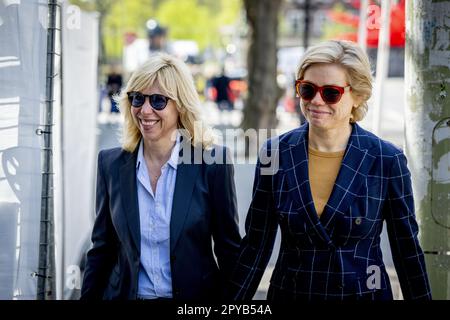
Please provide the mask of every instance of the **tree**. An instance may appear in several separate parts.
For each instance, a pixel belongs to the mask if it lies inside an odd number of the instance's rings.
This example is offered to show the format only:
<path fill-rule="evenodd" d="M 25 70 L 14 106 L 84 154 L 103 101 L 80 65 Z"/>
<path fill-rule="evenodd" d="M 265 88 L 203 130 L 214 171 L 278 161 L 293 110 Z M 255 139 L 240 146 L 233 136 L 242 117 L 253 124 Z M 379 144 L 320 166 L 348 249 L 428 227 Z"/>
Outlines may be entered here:
<path fill-rule="evenodd" d="M 122 57 L 126 34 L 133 34 L 140 38 L 146 38 L 147 36 L 146 22 L 150 19 L 155 17 L 156 8 L 156 4 L 155 0 L 124 0 L 118 1 L 113 4 L 104 20 L 104 33 L 105 51 L 108 61 L 120 61 Z"/>
<path fill-rule="evenodd" d="M 125 34 L 134 34 L 140 38 L 146 38 L 146 22 L 150 19 L 155 19 L 162 25 L 168 28 L 170 39 L 188 39 L 197 41 L 201 50 L 208 46 L 216 47 L 222 45 L 219 28 L 223 25 L 231 25 L 238 19 L 241 6 L 241 0 L 127 0 L 69 0 L 74 4 L 87 11 L 98 11 L 100 15 L 99 19 L 100 39 L 101 37 L 100 50 L 102 54 L 101 62 L 120 59 L 124 42 Z"/>
<path fill-rule="evenodd" d="M 406 97 L 405 120 L 405 151 L 408 158 L 408 165 L 411 169 L 411 177 L 414 191 L 415 211 L 420 227 L 419 239 L 424 251 L 427 270 L 434 299 L 441 300 L 450 300 L 450 269 L 449 265 L 450 237 L 450 173 L 449 169 L 450 155 L 450 109 L 449 105 L 450 53 L 449 34 L 450 18 L 448 14 L 450 6 L 450 0 L 431 2 L 427 0 L 406 1 L 406 20 L 405 82 Z"/>
<path fill-rule="evenodd" d="M 175 39 L 188 39 L 195 40 L 201 50 L 209 46 L 216 47 L 220 45 L 221 36 L 220 31 L 221 26 L 227 24 L 233 24 L 238 18 L 240 7 L 240 0 L 223 0 L 219 1 L 215 0 L 165 0 L 159 7 L 155 17 L 164 25 L 168 27 L 170 38 Z"/>
<path fill-rule="evenodd" d="M 277 123 L 276 114 L 277 103 L 281 95 L 281 91 L 278 86 L 276 81 L 277 75 L 277 49 L 278 27 L 278 18 L 281 6 L 282 0 L 244 0 L 244 6 L 246 11 L 246 15 L 250 31 L 250 43 L 247 57 L 248 79 L 248 95 L 245 104 L 243 121 L 241 125 L 244 130 L 264 128 L 269 129 L 276 128 Z"/>
<path fill-rule="evenodd" d="M 196 0 L 185 0 L 181 1 L 177 0 L 169 0 L 162 3 L 157 12 L 157 18 L 162 25 L 169 26 L 170 38 L 175 39 L 186 39 L 195 40 L 199 46 L 200 50 L 204 48 L 214 40 L 213 38 L 218 28 L 216 21 L 212 19 L 211 14 L 206 6 L 198 4 Z"/>

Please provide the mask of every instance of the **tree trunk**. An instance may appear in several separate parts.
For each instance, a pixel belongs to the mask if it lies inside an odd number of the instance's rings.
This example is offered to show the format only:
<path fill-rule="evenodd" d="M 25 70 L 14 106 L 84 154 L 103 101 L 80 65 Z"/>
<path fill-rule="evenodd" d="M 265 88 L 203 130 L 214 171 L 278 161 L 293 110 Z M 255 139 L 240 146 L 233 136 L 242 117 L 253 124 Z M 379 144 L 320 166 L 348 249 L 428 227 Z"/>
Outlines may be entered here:
<path fill-rule="evenodd" d="M 99 12 L 98 25 L 98 34 L 99 32 L 98 39 L 98 65 L 99 67 L 107 63 L 105 46 L 104 35 L 104 25 L 105 13 L 101 12 Z"/>
<path fill-rule="evenodd" d="M 276 82 L 277 72 L 277 47 L 278 25 L 278 17 L 282 0 L 244 0 L 247 20 L 250 28 L 251 35 L 247 59 L 248 77 L 248 95 L 245 105 L 241 127 L 245 130 L 252 128 L 257 129 L 263 128 L 268 129 L 276 128 L 277 124 L 276 113 L 277 102 L 281 96 L 281 92 Z"/>
<path fill-rule="evenodd" d="M 450 51 L 449 33 L 450 21 L 450 0 L 442 1 L 415 0 L 406 2 L 405 82 L 406 96 L 405 121 L 405 148 L 412 179 L 415 204 L 415 212 L 420 226 L 419 239 L 425 254 L 425 258 L 433 299 L 442 300 L 450 300 L 450 270 L 449 266 L 450 238 L 450 89 L 450 71 L 449 67 Z"/>
<path fill-rule="evenodd" d="M 104 31 L 104 27 L 105 19 L 108 13 L 112 6 L 115 2 L 114 0 L 104 1 L 96 0 L 95 4 L 97 12 L 99 13 L 98 29 L 99 33 L 99 47 L 98 60 L 99 66 L 103 65 L 107 63 L 107 59 L 106 54 L 104 36 L 105 38 Z"/>

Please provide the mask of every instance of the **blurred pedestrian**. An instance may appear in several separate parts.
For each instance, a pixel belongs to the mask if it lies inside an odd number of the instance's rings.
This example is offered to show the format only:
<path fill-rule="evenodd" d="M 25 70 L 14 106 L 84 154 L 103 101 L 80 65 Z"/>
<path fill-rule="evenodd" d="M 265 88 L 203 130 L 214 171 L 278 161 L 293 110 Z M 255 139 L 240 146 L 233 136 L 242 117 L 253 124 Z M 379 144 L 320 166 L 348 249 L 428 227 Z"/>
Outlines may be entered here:
<path fill-rule="evenodd" d="M 240 253 L 230 286 L 229 297 L 238 300 L 252 299 L 271 255 L 278 225 L 282 234 L 280 253 L 271 278 L 267 299 L 271 301 L 284 302 L 299 300 L 392 300 L 393 296 L 380 245 L 383 222 L 386 222 L 392 254 L 404 299 L 432 299 L 423 253 L 418 240 L 418 225 L 415 218 L 411 178 L 405 155 L 400 149 L 357 125 L 367 112 L 367 102 L 372 92 L 372 79 L 369 60 L 365 52 L 354 43 L 346 41 L 326 41 L 308 49 L 301 60 L 297 75 L 296 90 L 301 99 L 301 109 L 307 120 L 305 124 L 294 130 L 268 141 L 263 150 L 261 156 L 267 152 L 271 159 L 277 159 L 279 166 L 271 175 L 267 174 L 267 166 L 258 161 L 255 177 L 253 197 L 246 220 L 246 235 L 242 242 Z"/>
<path fill-rule="evenodd" d="M 160 52 L 164 52 L 168 53 L 169 52 L 167 44 L 167 28 L 162 26 L 155 20 L 150 20 L 148 31 L 149 49 L 150 54 L 152 54 Z"/>
<path fill-rule="evenodd" d="M 220 75 L 212 78 L 211 80 L 211 84 L 214 89 L 214 99 L 220 111 L 225 111 L 223 110 L 231 111 L 234 107 L 234 103 L 233 94 L 230 86 L 231 78 L 225 74 L 225 68 L 222 68 L 222 71 Z"/>
<path fill-rule="evenodd" d="M 107 81 L 106 86 L 108 95 L 111 105 L 110 113 L 118 113 L 119 111 L 117 103 L 114 97 L 119 94 L 122 87 L 123 79 L 122 81 L 122 76 L 118 71 L 118 67 L 114 66 L 111 70 L 107 77 Z"/>
<path fill-rule="evenodd" d="M 88 252 L 81 299 L 169 299 L 209 301 L 219 299 L 237 256 L 240 240 L 236 202 L 233 165 L 229 162 L 213 161 L 227 155 L 226 149 L 213 144 L 206 131 L 195 130 L 200 119 L 199 99 L 187 66 L 179 60 L 166 54 L 156 54 L 133 73 L 119 100 L 124 118 L 122 147 L 100 151 L 98 158 L 96 201 L 96 218 L 92 234 L 93 248 Z M 206 158 L 194 159 L 196 154 L 204 154 Z"/>

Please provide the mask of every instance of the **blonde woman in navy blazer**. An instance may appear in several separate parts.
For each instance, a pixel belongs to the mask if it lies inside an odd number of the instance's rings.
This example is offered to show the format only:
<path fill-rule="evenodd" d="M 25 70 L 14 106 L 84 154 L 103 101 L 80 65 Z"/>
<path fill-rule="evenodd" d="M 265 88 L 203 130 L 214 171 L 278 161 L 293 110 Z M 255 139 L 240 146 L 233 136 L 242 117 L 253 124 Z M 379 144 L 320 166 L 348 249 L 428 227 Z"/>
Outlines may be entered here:
<path fill-rule="evenodd" d="M 237 257 L 240 239 L 237 215 L 233 165 L 225 159 L 225 148 L 212 145 L 212 140 L 204 130 L 193 130 L 200 120 L 200 104 L 189 69 L 182 61 L 166 54 L 155 54 L 134 72 L 119 99 L 121 112 L 124 116 L 122 147 L 101 151 L 98 158 L 96 201 L 96 218 L 92 234 L 93 245 L 88 254 L 82 289 L 82 299 L 138 299 L 149 300 L 166 299 L 208 301 L 219 299 L 222 295 L 225 281 L 230 277 L 231 269 Z"/>
<path fill-rule="evenodd" d="M 301 109 L 308 122 L 299 128 L 268 141 L 261 153 L 273 162 L 257 161 L 252 200 L 246 220 L 246 235 L 241 245 L 239 258 L 230 284 L 229 297 L 238 300 L 252 299 L 271 255 L 278 225 L 281 229 L 281 246 L 277 262 L 270 281 L 268 300 L 279 302 L 302 300 L 391 300 L 393 296 L 380 245 L 380 235 L 385 221 L 392 253 L 404 299 L 432 299 L 422 251 L 417 237 L 419 229 L 415 217 L 410 174 L 405 156 L 399 148 L 360 127 L 356 122 L 362 119 L 367 111 L 367 101 L 371 95 L 372 79 L 368 57 L 355 43 L 344 41 L 327 41 L 310 48 L 301 59 L 296 87 L 301 100 Z M 320 216 L 316 211 L 309 174 L 310 149 L 326 153 L 343 153 L 332 190 Z"/>

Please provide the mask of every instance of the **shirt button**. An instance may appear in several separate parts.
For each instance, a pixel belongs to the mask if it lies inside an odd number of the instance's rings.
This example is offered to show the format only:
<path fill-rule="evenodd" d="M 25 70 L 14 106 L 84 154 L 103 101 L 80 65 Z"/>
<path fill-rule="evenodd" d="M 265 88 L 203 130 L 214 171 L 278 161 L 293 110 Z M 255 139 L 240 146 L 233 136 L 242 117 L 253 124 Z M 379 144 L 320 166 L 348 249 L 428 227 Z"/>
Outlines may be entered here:
<path fill-rule="evenodd" d="M 358 225 L 360 225 L 362 221 L 362 219 L 360 218 L 356 218 L 355 220 L 355 224 Z"/>

